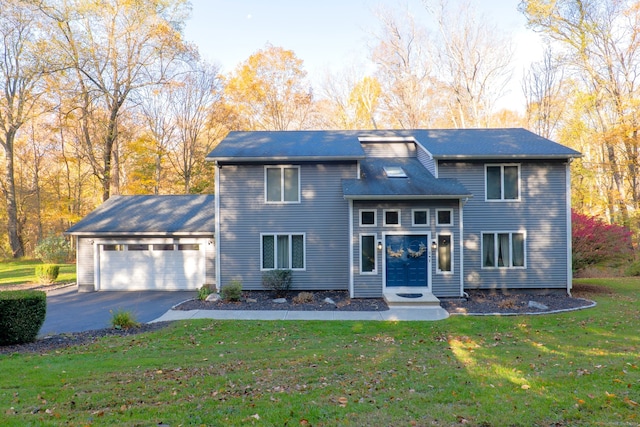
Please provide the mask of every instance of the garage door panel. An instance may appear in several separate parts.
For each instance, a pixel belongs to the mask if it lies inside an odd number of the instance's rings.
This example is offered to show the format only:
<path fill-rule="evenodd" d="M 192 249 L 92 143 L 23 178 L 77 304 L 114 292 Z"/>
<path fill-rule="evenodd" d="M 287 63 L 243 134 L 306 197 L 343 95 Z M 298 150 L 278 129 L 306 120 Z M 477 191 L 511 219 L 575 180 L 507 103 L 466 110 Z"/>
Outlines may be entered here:
<path fill-rule="evenodd" d="M 100 289 L 105 290 L 196 290 L 205 282 L 205 267 L 203 245 L 198 243 L 199 250 L 178 250 L 180 244 L 173 245 L 173 250 L 168 250 L 168 245 L 149 245 L 147 250 L 127 250 L 127 245 L 109 245 L 112 246 L 123 246 L 124 250 L 100 250 Z"/>

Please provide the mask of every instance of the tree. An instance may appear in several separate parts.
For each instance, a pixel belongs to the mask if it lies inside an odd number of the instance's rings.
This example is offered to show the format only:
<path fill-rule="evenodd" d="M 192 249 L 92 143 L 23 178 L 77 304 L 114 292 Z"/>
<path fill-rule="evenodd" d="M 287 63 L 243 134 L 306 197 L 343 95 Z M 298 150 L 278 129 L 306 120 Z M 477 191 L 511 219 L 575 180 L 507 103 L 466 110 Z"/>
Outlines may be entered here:
<path fill-rule="evenodd" d="M 144 87 L 156 85 L 167 80 L 171 67 L 175 60 L 189 51 L 181 38 L 180 31 L 185 15 L 186 0 L 150 0 L 146 1 L 108 0 L 92 3 L 81 0 L 70 0 L 63 3 L 53 0 L 43 0 L 40 4 L 41 9 L 50 17 L 58 31 L 55 40 L 58 52 L 73 71 L 74 84 L 75 106 L 80 112 L 81 141 L 85 156 L 92 166 L 94 174 L 101 182 L 104 201 L 110 197 L 112 184 L 117 188 L 119 181 L 116 155 L 119 131 L 119 119 L 124 109 L 128 108 L 135 93 Z"/>
<path fill-rule="evenodd" d="M 313 96 L 306 79 L 306 72 L 303 68 L 303 61 L 297 58 L 293 51 L 288 50 L 268 44 L 265 48 L 252 55 L 231 74 L 226 81 L 225 90 L 226 102 L 235 110 L 240 121 L 236 126 L 245 130 L 282 130 L 303 129 L 308 121 L 313 103 Z"/>
<path fill-rule="evenodd" d="M 47 53 L 42 42 L 43 33 L 37 16 L 32 7 L 16 0 L 5 0 L 0 18 L 0 40 L 3 54 L 0 58 L 0 144 L 4 151 L 5 168 L 2 183 L 2 191 L 6 201 L 7 215 L 7 228 L 12 257 L 20 257 L 24 255 L 24 244 L 18 219 L 18 204 L 15 179 L 15 142 L 20 130 L 40 109 L 39 100 L 44 94 L 42 79 L 45 73 Z"/>
<path fill-rule="evenodd" d="M 445 100 L 450 119 L 454 126 L 459 128 L 474 127 L 490 127 L 496 101 L 504 94 L 506 85 L 511 76 L 511 65 L 513 54 L 510 39 L 500 34 L 497 28 L 485 17 L 481 15 L 467 2 L 462 3 L 454 10 L 448 9 L 444 1 L 441 1 L 438 8 L 429 8 L 435 16 L 438 24 L 439 36 L 436 42 L 438 73 L 438 78 L 445 92 Z"/>

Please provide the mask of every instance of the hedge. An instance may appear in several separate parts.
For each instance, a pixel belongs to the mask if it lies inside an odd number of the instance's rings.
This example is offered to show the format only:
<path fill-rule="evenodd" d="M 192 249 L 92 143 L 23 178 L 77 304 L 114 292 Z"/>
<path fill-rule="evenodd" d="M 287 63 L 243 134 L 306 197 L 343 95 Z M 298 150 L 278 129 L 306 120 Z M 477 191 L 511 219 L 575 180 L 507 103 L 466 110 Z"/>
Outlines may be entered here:
<path fill-rule="evenodd" d="M 0 292 L 0 345 L 7 345 L 27 343 L 35 340 L 44 322 L 46 314 L 46 293 L 42 291 L 28 290 L 22 290 L 18 291 L 4 291 Z"/>

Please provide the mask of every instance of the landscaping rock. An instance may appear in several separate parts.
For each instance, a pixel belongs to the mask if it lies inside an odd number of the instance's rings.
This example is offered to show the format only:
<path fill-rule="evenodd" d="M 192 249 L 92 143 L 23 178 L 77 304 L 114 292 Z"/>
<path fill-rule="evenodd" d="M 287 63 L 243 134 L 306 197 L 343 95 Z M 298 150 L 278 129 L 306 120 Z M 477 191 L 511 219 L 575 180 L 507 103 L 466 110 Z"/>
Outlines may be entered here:
<path fill-rule="evenodd" d="M 257 303 L 257 299 L 253 298 L 246 298 L 245 301 L 247 303 Z"/>
<path fill-rule="evenodd" d="M 211 293 L 206 297 L 205 301 L 214 302 L 220 300 L 220 295 L 217 293 Z"/>
<path fill-rule="evenodd" d="M 332 299 L 328 297 L 324 299 L 324 302 L 328 304 L 334 305 L 335 306 L 337 305 L 335 301 Z"/>
<path fill-rule="evenodd" d="M 530 308 L 534 308 L 540 310 L 547 310 L 550 308 L 546 305 L 535 301 L 530 300 L 528 303 L 528 307 Z"/>
<path fill-rule="evenodd" d="M 287 299 L 285 298 L 276 298 L 278 299 L 273 299 L 273 302 L 279 304 L 283 304 L 287 303 Z"/>

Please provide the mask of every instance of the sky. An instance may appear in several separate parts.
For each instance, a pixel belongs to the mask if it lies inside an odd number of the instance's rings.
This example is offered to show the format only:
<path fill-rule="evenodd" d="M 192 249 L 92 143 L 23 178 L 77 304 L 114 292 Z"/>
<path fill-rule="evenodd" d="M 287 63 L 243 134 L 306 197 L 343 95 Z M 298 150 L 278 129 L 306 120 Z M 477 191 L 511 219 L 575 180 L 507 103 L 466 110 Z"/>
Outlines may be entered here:
<path fill-rule="evenodd" d="M 303 64 L 314 87 L 321 82 L 328 71 L 334 73 L 356 66 L 365 66 L 373 33 L 379 29 L 379 21 L 374 12 L 381 6 L 392 11 L 406 6 L 420 22 L 430 22 L 422 0 L 324 0 L 320 1 L 296 0 L 191 0 L 192 14 L 185 27 L 185 38 L 197 45 L 203 59 L 220 66 L 223 73 L 229 73 L 268 43 L 293 51 Z M 523 70 L 531 61 L 540 59 L 541 53 L 539 37 L 526 27 L 526 19 L 516 10 L 520 0 L 470 0 L 474 7 L 500 30 L 512 35 L 515 48 L 514 75 L 506 96 L 500 103 L 501 107 L 522 111 L 524 104 L 520 82 Z"/>

